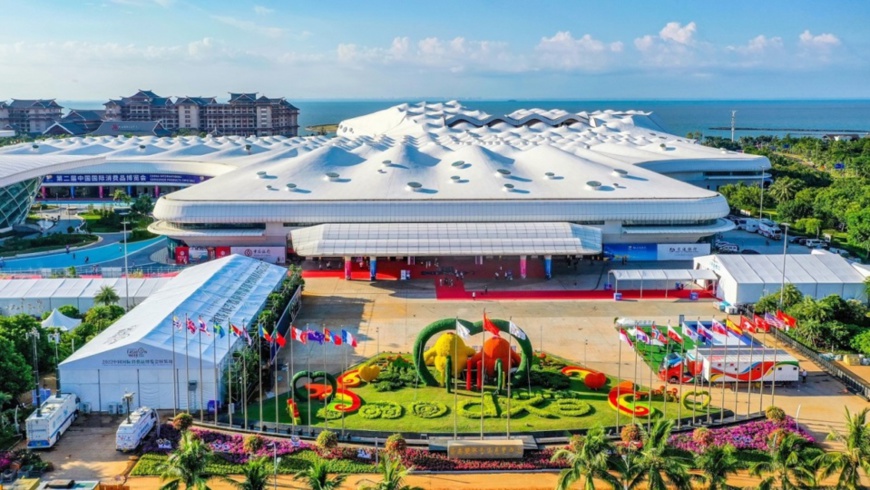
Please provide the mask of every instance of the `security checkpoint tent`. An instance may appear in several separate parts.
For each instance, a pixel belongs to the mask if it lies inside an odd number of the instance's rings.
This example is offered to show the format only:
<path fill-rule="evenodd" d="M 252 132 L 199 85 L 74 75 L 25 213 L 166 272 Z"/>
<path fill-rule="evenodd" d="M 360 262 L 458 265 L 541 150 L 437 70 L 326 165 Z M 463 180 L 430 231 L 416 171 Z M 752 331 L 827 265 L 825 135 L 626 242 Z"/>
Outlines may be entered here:
<path fill-rule="evenodd" d="M 718 279 L 713 272 L 706 270 L 677 269 L 671 270 L 645 269 L 629 269 L 627 270 L 613 270 L 609 271 L 609 275 L 613 276 L 615 283 L 614 291 L 619 292 L 619 282 L 622 281 L 624 286 L 627 281 L 632 287 L 639 288 L 642 293 L 646 285 L 646 289 L 663 289 L 666 291 L 673 288 L 677 283 L 694 282 L 704 280 L 710 280 L 714 281 Z"/>
<path fill-rule="evenodd" d="M 125 392 L 135 392 L 134 404 L 159 409 L 171 409 L 177 404 L 182 409 L 197 410 L 220 393 L 222 366 L 230 353 L 245 340 L 230 334 L 229 322 L 241 327 L 256 317 L 265 305 L 268 295 L 279 288 L 287 272 L 284 268 L 239 255 L 232 255 L 186 269 L 59 365 L 63 390 L 74 393 L 96 411 L 107 411 L 111 404 L 118 404 Z M 184 326 L 187 317 L 198 327 L 200 317 L 206 324 L 208 332 L 192 334 Z M 215 324 L 221 324 L 226 335 L 221 338 L 212 330 Z M 173 319 L 177 315 L 181 329 L 173 327 Z"/>
<path fill-rule="evenodd" d="M 81 324 L 81 320 L 68 317 L 60 313 L 58 309 L 54 309 L 52 312 L 41 324 L 44 328 L 52 328 L 64 331 L 72 330 Z"/>
<path fill-rule="evenodd" d="M 695 268 L 712 270 L 719 278 L 716 294 L 717 297 L 731 304 L 745 304 L 757 302 L 763 295 L 775 293 L 780 290 L 783 282 L 783 264 L 785 268 L 784 280 L 786 284 L 792 284 L 805 295 L 818 299 L 834 294 L 838 295 L 845 299 L 865 300 L 864 277 L 853 265 L 838 255 L 823 251 L 815 251 L 811 254 L 788 255 L 783 263 L 783 255 L 711 255 L 694 258 Z"/>

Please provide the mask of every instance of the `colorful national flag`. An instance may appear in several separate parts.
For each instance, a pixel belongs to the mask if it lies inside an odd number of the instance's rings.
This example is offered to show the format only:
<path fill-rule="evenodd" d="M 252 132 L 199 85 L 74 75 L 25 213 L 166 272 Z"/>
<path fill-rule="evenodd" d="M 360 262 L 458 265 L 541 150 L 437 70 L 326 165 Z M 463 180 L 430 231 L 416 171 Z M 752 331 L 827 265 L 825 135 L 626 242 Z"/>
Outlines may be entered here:
<path fill-rule="evenodd" d="M 197 329 L 195 324 L 192 319 L 188 318 L 187 317 L 187 322 L 186 320 L 188 330 L 193 334 L 197 332 Z"/>
<path fill-rule="evenodd" d="M 699 336 L 697 332 L 693 329 L 684 324 L 683 326 L 683 330 L 686 334 L 692 341 L 696 343 L 699 342 Z"/>
<path fill-rule="evenodd" d="M 778 318 L 786 325 L 790 328 L 796 327 L 797 320 L 793 317 L 779 310 L 778 310 L 776 314 L 777 318 Z"/>
<path fill-rule="evenodd" d="M 668 338 L 682 345 L 684 342 L 682 337 L 672 326 L 668 325 Z"/>
<path fill-rule="evenodd" d="M 321 345 L 323 344 L 324 339 L 324 335 L 321 333 L 314 330 L 308 330 L 307 333 L 307 339 L 313 342 L 316 342 Z"/>
<path fill-rule="evenodd" d="M 483 320 L 483 328 L 490 333 L 495 336 L 500 336 L 501 330 L 489 319 L 484 311 Z"/>
<path fill-rule="evenodd" d="M 646 344 L 650 344 L 651 340 L 649 336 L 639 328 L 635 328 L 635 340 Z"/>
<path fill-rule="evenodd" d="M 748 318 L 741 316 L 740 321 L 740 325 L 743 331 L 753 332 L 757 329 L 756 328 L 755 324 Z"/>
<path fill-rule="evenodd" d="M 772 325 L 780 329 L 784 328 L 784 323 L 778 318 L 773 314 L 767 311 L 764 316 L 765 321 L 768 325 Z"/>
<path fill-rule="evenodd" d="M 332 341 L 332 337 L 331 333 L 329 329 L 324 328 L 323 330 L 324 342 L 329 343 L 333 342 Z"/>
<path fill-rule="evenodd" d="M 183 328 L 182 324 L 177 316 L 173 316 L 172 319 L 172 324 L 173 328 L 180 330 Z"/>
<path fill-rule="evenodd" d="M 706 340 L 711 341 L 714 337 L 714 333 L 700 322 L 697 325 L 697 330 L 700 336 Z"/>
<path fill-rule="evenodd" d="M 214 323 L 213 326 L 214 331 L 221 339 L 225 336 L 225 332 L 222 326 L 218 323 Z"/>
<path fill-rule="evenodd" d="M 627 333 L 624 329 L 620 329 L 619 332 L 619 337 L 621 341 L 625 342 L 630 346 L 628 347 L 633 348 L 633 344 Z"/>
<path fill-rule="evenodd" d="M 729 332 L 730 333 L 736 336 L 742 336 L 743 334 L 742 328 L 729 319 L 726 319 L 726 320 L 725 324 Z"/>
<path fill-rule="evenodd" d="M 248 346 L 251 346 L 253 343 L 252 339 L 247 330 L 247 328 L 242 328 L 242 333 L 247 342 Z"/>
<path fill-rule="evenodd" d="M 712 322 L 711 326 L 711 330 L 715 333 L 728 336 L 727 335 L 728 332 L 725 326 L 721 323 L 713 319 Z"/>
<path fill-rule="evenodd" d="M 205 321 L 203 320 L 201 316 L 199 316 L 198 319 L 199 332 L 201 333 L 205 333 L 210 336 L 211 335 Z"/>
<path fill-rule="evenodd" d="M 336 333 L 332 334 L 331 333 L 332 340 L 331 340 L 333 344 L 337 346 L 342 345 L 342 339 L 340 335 Z"/>
<path fill-rule="evenodd" d="M 756 315 L 754 317 L 754 321 L 756 326 L 758 330 L 760 330 L 764 332 L 768 332 L 769 330 L 769 325 L 765 320 L 763 317 Z"/>
<path fill-rule="evenodd" d="M 232 333 L 237 337 L 242 337 L 243 335 L 242 330 L 238 327 L 235 325 L 231 323 L 230 325 Z"/>
<path fill-rule="evenodd" d="M 291 327 L 291 339 L 302 343 L 303 344 L 307 344 L 307 336 L 304 331 L 300 330 L 295 327 Z"/>
<path fill-rule="evenodd" d="M 456 320 L 456 332 L 463 340 L 468 341 L 470 337 L 470 331 L 468 328 L 461 324 L 459 320 Z"/>
<path fill-rule="evenodd" d="M 278 346 L 283 348 L 286 344 L 286 339 L 276 330 L 275 334 L 274 332 L 274 337 L 275 341 L 278 345 Z"/>
<path fill-rule="evenodd" d="M 267 332 L 262 324 L 260 325 L 259 326 L 259 335 L 269 343 L 273 342 L 273 339 L 271 335 Z"/>
<path fill-rule="evenodd" d="M 660 331 L 654 324 L 651 328 L 651 332 L 653 336 L 654 339 L 663 344 L 667 344 L 668 340 Z"/>
<path fill-rule="evenodd" d="M 342 334 L 341 332 L 343 342 L 346 344 L 350 345 L 352 347 L 357 347 L 357 341 L 353 335 L 351 333 L 346 330 L 342 329 Z"/>
<path fill-rule="evenodd" d="M 526 340 L 527 336 L 525 332 L 518 326 L 514 322 L 510 321 L 509 324 L 509 330 L 510 334 L 517 338 L 521 340 Z"/>

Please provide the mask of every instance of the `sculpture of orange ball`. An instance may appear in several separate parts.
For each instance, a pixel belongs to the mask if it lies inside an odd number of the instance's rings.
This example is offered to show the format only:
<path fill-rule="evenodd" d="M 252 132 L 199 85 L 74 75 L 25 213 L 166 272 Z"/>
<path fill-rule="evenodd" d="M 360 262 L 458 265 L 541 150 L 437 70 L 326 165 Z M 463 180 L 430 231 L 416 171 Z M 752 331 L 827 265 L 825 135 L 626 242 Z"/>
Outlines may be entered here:
<path fill-rule="evenodd" d="M 484 342 L 483 349 L 485 356 L 478 352 L 470 358 L 474 366 L 483 358 L 485 365 L 485 372 L 488 377 L 496 376 L 495 364 L 498 359 L 502 359 L 502 366 L 506 375 L 508 372 L 508 367 L 517 368 L 521 361 L 521 356 L 511 350 L 509 342 L 503 338 L 499 337 L 492 337 Z"/>

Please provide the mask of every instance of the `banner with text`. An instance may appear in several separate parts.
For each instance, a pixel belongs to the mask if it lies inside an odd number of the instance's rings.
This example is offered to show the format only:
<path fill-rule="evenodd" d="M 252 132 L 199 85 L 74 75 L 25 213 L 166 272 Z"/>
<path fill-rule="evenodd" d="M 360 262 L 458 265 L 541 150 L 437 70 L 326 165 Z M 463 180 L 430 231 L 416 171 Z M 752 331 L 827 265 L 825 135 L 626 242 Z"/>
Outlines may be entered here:
<path fill-rule="evenodd" d="M 230 251 L 234 254 L 238 254 L 257 259 L 270 263 L 283 265 L 286 261 L 286 251 L 285 247 L 231 247 Z"/>

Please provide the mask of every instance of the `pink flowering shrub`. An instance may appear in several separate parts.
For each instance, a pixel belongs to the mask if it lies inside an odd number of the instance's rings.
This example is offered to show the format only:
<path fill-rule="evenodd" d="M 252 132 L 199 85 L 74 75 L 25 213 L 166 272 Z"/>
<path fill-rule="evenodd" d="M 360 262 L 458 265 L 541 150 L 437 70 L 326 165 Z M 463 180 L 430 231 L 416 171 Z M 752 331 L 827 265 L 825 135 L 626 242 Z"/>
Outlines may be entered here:
<path fill-rule="evenodd" d="M 402 461 L 404 465 L 420 471 L 498 471 L 521 470 L 560 469 L 567 467 L 565 462 L 560 460 L 555 462 L 550 461 L 555 450 L 547 449 L 540 451 L 527 451 L 522 459 L 512 460 L 473 460 L 449 459 L 446 453 L 414 449 L 407 449 L 402 456 Z"/>
<path fill-rule="evenodd" d="M 766 451 L 768 447 L 768 439 L 771 433 L 780 429 L 791 433 L 795 433 L 812 443 L 814 439 L 804 430 L 797 425 L 792 417 L 786 417 L 784 421 L 779 423 L 768 420 L 754 421 L 739 425 L 708 430 L 710 434 L 709 440 L 711 445 L 722 446 L 729 443 L 739 450 L 759 450 Z M 704 448 L 700 443 L 693 438 L 692 433 L 684 433 L 672 435 L 668 443 L 673 447 L 692 452 L 702 452 Z"/>
<path fill-rule="evenodd" d="M 214 453 L 231 463 L 245 463 L 249 458 L 270 457 L 274 454 L 272 444 L 277 444 L 277 452 L 278 456 L 290 454 L 307 449 L 312 449 L 313 445 L 303 441 L 298 441 L 295 446 L 290 439 L 279 439 L 262 438 L 264 443 L 251 452 L 245 450 L 245 435 L 220 433 L 193 427 L 189 430 L 198 436 L 212 449 Z M 180 437 L 180 432 L 172 428 L 171 424 L 163 424 L 161 428 L 161 435 L 159 439 L 171 442 L 171 449 L 159 448 L 156 436 L 152 436 L 143 444 L 143 453 L 168 453 L 177 448 Z"/>

